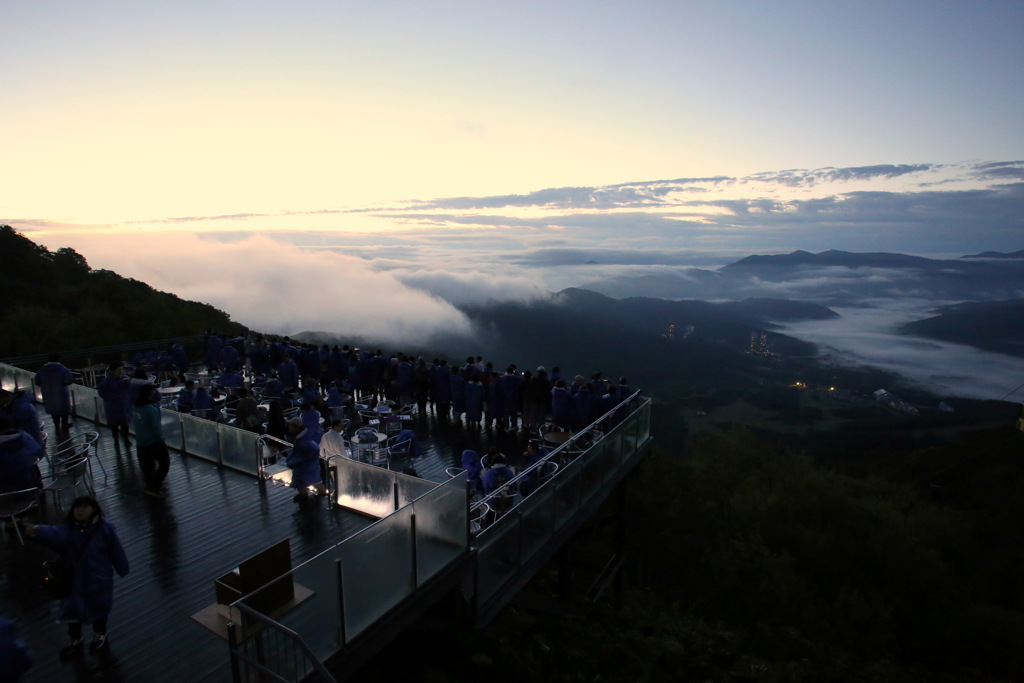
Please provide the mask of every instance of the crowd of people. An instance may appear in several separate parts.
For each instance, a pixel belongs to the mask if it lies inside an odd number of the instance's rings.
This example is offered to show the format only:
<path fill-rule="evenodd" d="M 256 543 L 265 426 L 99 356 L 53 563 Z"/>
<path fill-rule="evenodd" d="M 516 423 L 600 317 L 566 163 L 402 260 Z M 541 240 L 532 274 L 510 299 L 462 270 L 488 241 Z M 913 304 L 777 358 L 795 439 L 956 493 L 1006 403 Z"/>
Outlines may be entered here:
<path fill-rule="evenodd" d="M 323 464 L 329 458 L 343 453 L 356 401 L 371 403 L 388 401 L 464 428 L 468 435 L 480 430 L 534 434 L 545 422 L 566 430 L 580 430 L 603 416 L 614 422 L 625 416 L 611 411 L 633 392 L 625 378 L 608 382 L 601 374 L 565 376 L 559 367 L 521 370 L 511 363 L 501 372 L 480 356 L 466 358 L 465 364 L 346 346 L 326 346 L 260 336 L 234 337 L 212 333 L 206 334 L 202 361 L 195 364 L 181 345 L 172 345 L 162 351 L 141 353 L 130 359 L 131 370 L 122 362 L 112 363 L 96 387 L 116 446 L 131 451 L 130 424 L 146 494 L 159 498 L 169 467 L 169 456 L 162 432 L 158 383 L 179 387 L 173 394 L 176 410 L 211 419 L 229 419 L 238 427 L 271 435 L 291 444 L 286 460 L 298 502 L 325 495 Z M 93 637 L 88 650 L 99 654 L 106 646 L 107 621 L 113 598 L 113 576 L 128 573 L 128 561 L 113 525 L 104 519 L 99 502 L 90 496 L 76 499 L 62 525 L 25 525 L 25 535 L 55 551 L 66 562 L 75 567 L 70 595 L 61 601 L 60 618 L 68 624 L 68 643 L 59 651 L 62 659 L 77 657 L 83 649 L 83 624 L 92 624 Z M 46 456 L 47 438 L 30 392 L 0 390 L 0 493 L 43 486 L 38 463 Z M 69 438 L 73 374 L 54 353 L 34 376 L 58 440 Z M 485 495 L 498 491 L 515 475 L 507 457 L 496 448 L 483 455 L 467 448 L 461 458 L 472 491 Z M 527 469 L 545 459 L 549 452 L 541 440 L 530 438 L 521 462 Z M 544 470 L 536 467 L 518 486 L 525 496 L 539 484 Z M 413 430 L 403 430 L 405 446 L 413 456 L 421 450 Z M 205 369 L 207 382 L 198 383 L 191 371 L 197 366 Z M 10 655 L 31 662 L 31 652 L 10 649 Z M 0 623 L 0 632 L 14 634 L 8 623 Z"/>

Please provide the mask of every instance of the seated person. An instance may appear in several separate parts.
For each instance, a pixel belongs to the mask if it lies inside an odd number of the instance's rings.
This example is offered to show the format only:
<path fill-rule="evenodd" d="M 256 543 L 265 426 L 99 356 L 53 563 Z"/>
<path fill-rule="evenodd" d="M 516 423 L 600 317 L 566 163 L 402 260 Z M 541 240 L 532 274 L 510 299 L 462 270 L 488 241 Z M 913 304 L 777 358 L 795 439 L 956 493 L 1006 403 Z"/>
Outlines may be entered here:
<path fill-rule="evenodd" d="M 525 467 L 528 469 L 541 462 L 550 452 L 542 443 L 539 439 L 531 439 L 528 443 L 527 449 L 523 454 L 526 461 Z M 520 493 L 524 496 L 530 495 L 539 485 L 542 472 L 540 469 L 546 465 L 540 465 L 531 471 L 522 479 L 519 487 Z"/>
<path fill-rule="evenodd" d="M 36 439 L 40 444 L 44 443 L 42 428 L 36 411 L 32 395 L 20 389 L 12 392 L 0 389 L 0 414 L 10 418 L 18 428 Z"/>
<path fill-rule="evenodd" d="M 186 381 L 184 386 L 179 392 L 177 398 L 178 411 L 184 413 L 189 413 L 193 410 L 195 394 L 195 381 L 190 379 Z"/>
<path fill-rule="evenodd" d="M 467 473 L 467 483 L 472 492 L 478 492 L 483 490 L 481 475 L 483 470 L 480 456 L 476 450 L 467 449 L 462 452 L 462 467 Z"/>
<path fill-rule="evenodd" d="M 280 399 L 285 397 L 285 393 L 283 384 L 276 374 L 277 373 L 272 373 L 270 377 L 266 382 L 263 389 L 263 396 L 266 398 L 276 398 Z"/>
<path fill-rule="evenodd" d="M 233 369 L 225 371 L 221 376 L 220 382 L 223 387 L 230 389 L 236 389 L 242 387 L 244 383 L 244 378 L 240 373 Z"/>
<path fill-rule="evenodd" d="M 490 494 L 496 492 L 514 476 L 512 469 L 508 466 L 507 459 L 505 455 L 501 453 L 497 453 L 490 458 L 490 465 L 483 475 L 482 480 L 483 490 L 485 494 Z"/>
<path fill-rule="evenodd" d="M 409 429 L 404 429 L 399 432 L 395 438 L 392 448 L 392 453 L 405 453 L 406 457 L 415 458 L 421 457 L 422 452 L 422 448 L 413 430 Z"/>
<path fill-rule="evenodd" d="M 241 387 L 238 391 L 235 407 L 236 413 L 236 425 L 242 429 L 257 432 L 260 430 L 260 421 L 258 415 L 258 404 L 246 388 Z"/>
<path fill-rule="evenodd" d="M 214 408 L 215 402 L 213 397 L 208 393 L 204 387 L 201 386 L 196 389 L 192 412 L 196 415 L 208 419 L 213 419 L 214 415 Z"/>
<path fill-rule="evenodd" d="M 42 479 L 36 461 L 44 456 L 42 445 L 31 436 L 19 429 L 10 418 L 3 416 L 0 420 L 0 493 L 4 493 L 42 486 Z"/>

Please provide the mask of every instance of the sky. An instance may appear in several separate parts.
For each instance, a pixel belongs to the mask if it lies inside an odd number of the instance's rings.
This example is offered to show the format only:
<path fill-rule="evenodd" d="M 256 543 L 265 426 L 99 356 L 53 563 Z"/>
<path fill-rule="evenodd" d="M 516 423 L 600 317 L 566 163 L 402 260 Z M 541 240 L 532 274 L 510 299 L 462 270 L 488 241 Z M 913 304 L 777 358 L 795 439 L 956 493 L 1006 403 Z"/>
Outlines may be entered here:
<path fill-rule="evenodd" d="M 416 338 L 434 329 L 467 326 L 455 304 L 505 298 L 527 299 L 570 286 L 585 286 L 596 262 L 607 274 L 669 268 L 718 267 L 749 254 L 835 249 L 943 256 L 1024 249 L 1024 0 L 860 2 L 419 2 L 64 2 L 5 0 L 0 6 L 0 219 L 50 249 L 73 246 L 96 268 L 106 268 L 225 310 L 242 323 L 273 333 L 317 329 Z"/>

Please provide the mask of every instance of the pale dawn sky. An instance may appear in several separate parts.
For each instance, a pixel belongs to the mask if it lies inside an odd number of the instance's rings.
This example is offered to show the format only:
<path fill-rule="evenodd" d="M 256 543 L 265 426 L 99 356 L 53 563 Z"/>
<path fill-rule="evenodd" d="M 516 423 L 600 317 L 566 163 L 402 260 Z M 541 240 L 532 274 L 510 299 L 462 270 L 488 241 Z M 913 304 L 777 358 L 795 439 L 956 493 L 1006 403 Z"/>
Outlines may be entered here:
<path fill-rule="evenodd" d="M 961 2 L 434 2 L 59 2 L 8 0 L 0 4 L 0 219 L 51 249 L 72 245 L 95 267 L 109 268 L 186 297 L 209 301 L 249 325 L 267 325 L 267 300 L 289 302 L 306 283 L 336 280 L 374 292 L 326 311 L 349 320 L 369 311 L 409 312 L 403 325 L 458 322 L 448 305 L 460 296 L 518 296 L 578 284 L 561 265 L 591 251 L 609 262 L 713 266 L 750 253 L 837 249 L 943 255 L 1023 248 L 1024 212 L 1024 1 Z M 283 315 L 278 307 L 274 332 L 314 325 L 307 314 Z"/>

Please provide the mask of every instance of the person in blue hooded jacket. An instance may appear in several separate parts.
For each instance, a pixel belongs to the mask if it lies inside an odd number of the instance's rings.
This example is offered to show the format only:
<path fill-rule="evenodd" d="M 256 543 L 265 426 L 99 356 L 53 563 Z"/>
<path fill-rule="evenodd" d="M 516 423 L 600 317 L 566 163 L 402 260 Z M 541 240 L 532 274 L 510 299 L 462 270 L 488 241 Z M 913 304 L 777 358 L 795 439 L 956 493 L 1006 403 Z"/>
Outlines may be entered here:
<path fill-rule="evenodd" d="M 0 616 L 0 683 L 17 683 L 26 679 L 21 678 L 29 670 L 34 662 L 34 654 L 24 641 L 17 637 L 16 623 L 5 617 Z"/>
<path fill-rule="evenodd" d="M 21 430 L 7 417 L 0 417 L 0 492 L 4 493 L 42 486 L 42 481 L 37 461 L 45 455 L 42 445 L 31 436 Z"/>
<path fill-rule="evenodd" d="M 160 488 L 169 471 L 169 453 L 163 436 L 160 409 L 152 400 L 152 394 L 156 392 L 152 384 L 141 387 L 133 405 L 132 419 L 136 435 L 137 457 L 145 481 L 145 493 L 158 499 L 163 497 Z"/>
<path fill-rule="evenodd" d="M 69 640 L 59 653 L 63 661 L 81 654 L 83 623 L 92 624 L 93 637 L 89 647 L 90 652 L 99 653 L 107 647 L 108 618 L 113 606 L 113 574 L 123 577 L 129 573 L 129 561 L 114 526 L 104 518 L 98 502 L 90 496 L 82 496 L 75 499 L 63 525 L 26 525 L 26 535 L 58 553 L 63 560 L 73 566 L 71 590 L 70 595 L 61 601 L 58 619 L 67 623 Z"/>
<path fill-rule="evenodd" d="M 116 442 L 117 436 L 121 435 L 126 445 L 129 441 L 129 424 L 130 404 L 129 400 L 130 388 L 130 380 L 125 376 L 123 364 L 115 363 L 108 370 L 104 378 L 97 386 L 98 393 L 103 401 L 107 423 L 110 427 Z"/>
<path fill-rule="evenodd" d="M 467 381 L 461 369 L 457 367 L 452 367 L 449 379 L 449 384 L 451 392 L 451 402 L 453 419 L 457 423 L 461 422 L 462 416 L 466 408 L 466 387 Z"/>
<path fill-rule="evenodd" d="M 478 374 L 474 374 L 471 379 L 465 386 L 465 413 L 467 425 L 473 428 L 479 429 L 483 414 L 483 405 L 485 388 L 482 383 Z"/>
<path fill-rule="evenodd" d="M 310 436 L 301 418 L 296 417 L 287 420 L 287 426 L 293 442 L 293 446 L 286 459 L 286 465 L 292 470 L 291 487 L 295 488 L 297 492 L 293 500 L 300 503 L 309 499 L 309 487 L 313 486 L 318 496 L 327 496 L 327 491 L 322 479 L 320 464 L 320 451 L 318 443 Z"/>
<path fill-rule="evenodd" d="M 404 452 L 408 458 L 419 458 L 422 454 L 422 447 L 413 430 L 409 429 L 402 429 L 396 436 L 392 448 L 392 453 L 397 453 Z"/>
<path fill-rule="evenodd" d="M 563 379 L 558 379 L 551 391 L 551 406 L 552 418 L 555 423 L 561 427 L 566 427 L 570 426 L 571 420 L 571 397 L 567 389 Z"/>
<path fill-rule="evenodd" d="M 60 363 L 59 355 L 52 352 L 49 356 L 49 361 L 38 370 L 35 376 L 35 382 L 42 392 L 44 407 L 53 420 L 58 440 L 66 439 L 69 433 L 69 418 L 71 410 L 71 401 L 68 387 L 73 383 L 73 377 L 71 371 Z"/>
<path fill-rule="evenodd" d="M 45 445 L 44 434 L 36 411 L 33 396 L 23 390 L 18 390 L 11 392 L 0 390 L 0 415 L 10 418 L 20 430 L 31 436 L 42 445 Z"/>
<path fill-rule="evenodd" d="M 476 492 L 483 492 L 483 486 L 481 476 L 483 470 L 481 462 L 481 457 L 477 451 L 471 449 L 467 449 L 462 452 L 462 467 L 467 473 L 467 482 L 471 491 Z"/>

